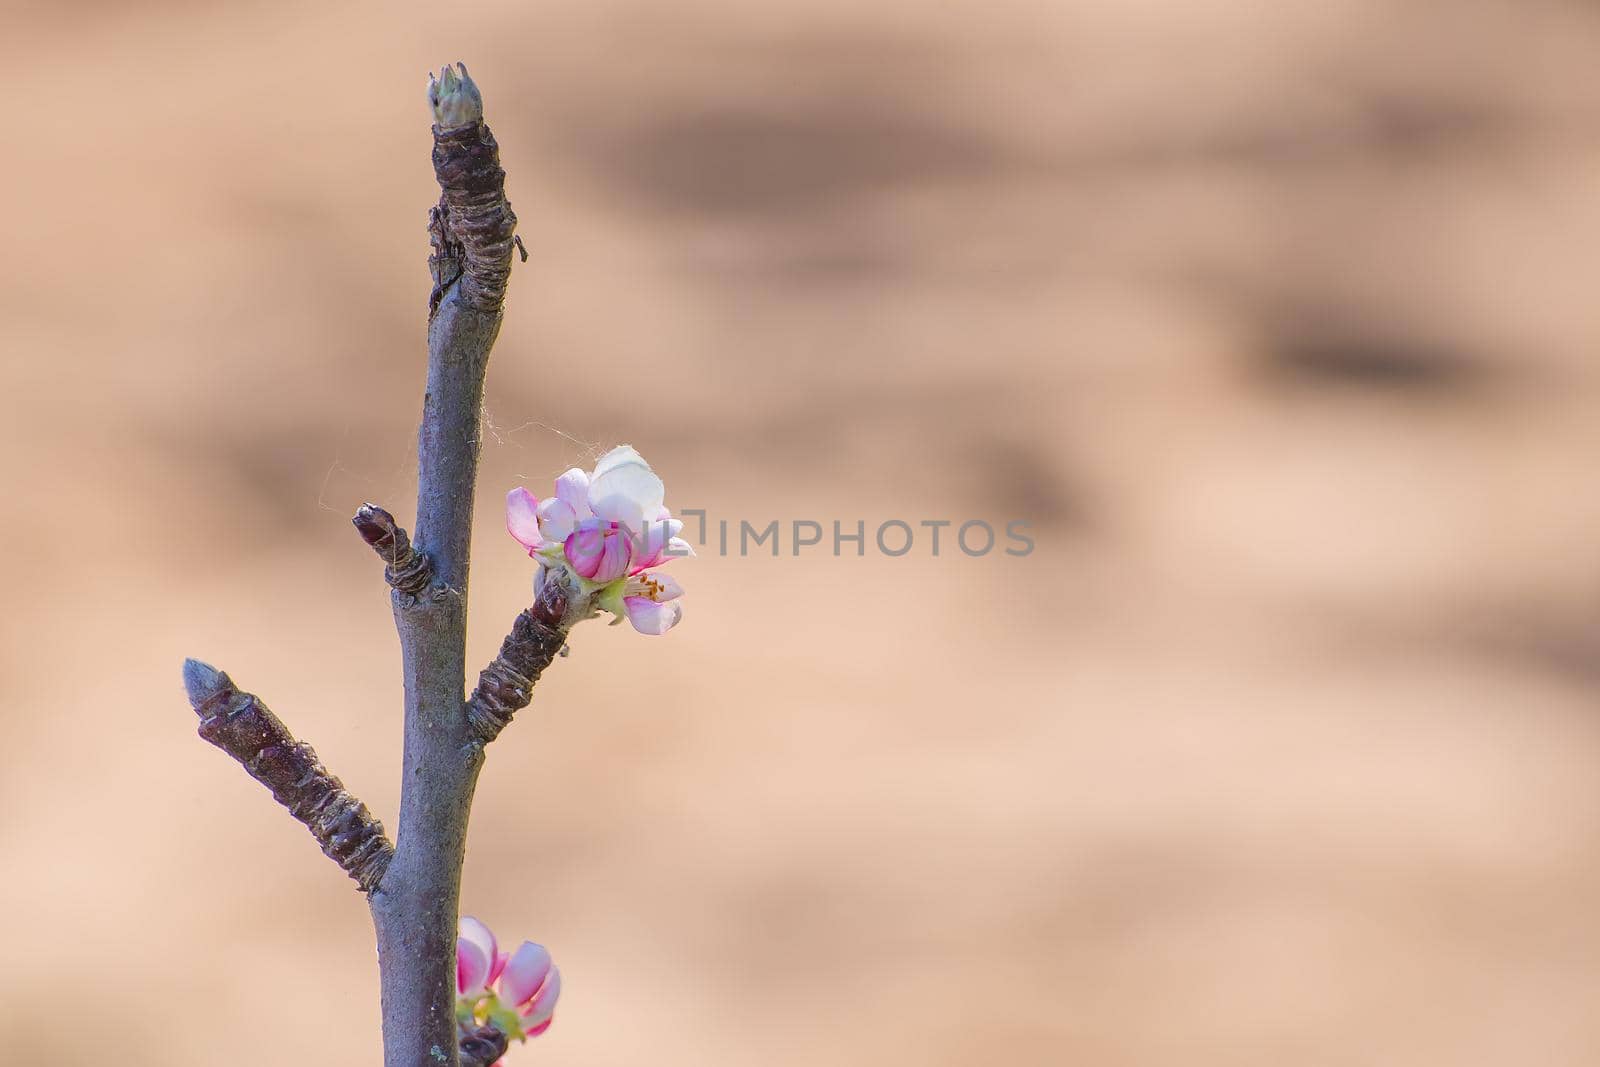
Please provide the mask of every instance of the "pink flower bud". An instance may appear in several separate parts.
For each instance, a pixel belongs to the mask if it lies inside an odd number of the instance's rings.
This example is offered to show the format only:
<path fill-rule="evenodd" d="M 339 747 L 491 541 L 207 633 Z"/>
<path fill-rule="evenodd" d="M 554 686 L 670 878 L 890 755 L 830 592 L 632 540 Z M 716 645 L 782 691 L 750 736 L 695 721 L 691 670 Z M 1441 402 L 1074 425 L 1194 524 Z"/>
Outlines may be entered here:
<path fill-rule="evenodd" d="M 564 542 L 564 554 L 567 561 L 577 575 L 598 584 L 606 584 L 624 576 L 627 572 L 632 550 L 628 537 L 614 524 L 592 519 L 583 522 Z"/>
<path fill-rule="evenodd" d="M 498 974 L 497 961 L 500 955 L 495 937 L 486 924 L 470 916 L 461 916 L 458 925 L 457 961 L 457 979 L 458 995 L 467 996 L 484 992 Z"/>
<path fill-rule="evenodd" d="M 552 967 L 547 978 L 535 994 L 520 1010 L 524 1032 L 528 1036 L 537 1036 L 549 1027 L 561 989 L 561 976 L 558 968 Z"/>
<path fill-rule="evenodd" d="M 553 970 L 550 954 L 544 946 L 526 940 L 511 956 L 500 979 L 499 992 L 502 999 L 519 1010 L 535 998 Z"/>

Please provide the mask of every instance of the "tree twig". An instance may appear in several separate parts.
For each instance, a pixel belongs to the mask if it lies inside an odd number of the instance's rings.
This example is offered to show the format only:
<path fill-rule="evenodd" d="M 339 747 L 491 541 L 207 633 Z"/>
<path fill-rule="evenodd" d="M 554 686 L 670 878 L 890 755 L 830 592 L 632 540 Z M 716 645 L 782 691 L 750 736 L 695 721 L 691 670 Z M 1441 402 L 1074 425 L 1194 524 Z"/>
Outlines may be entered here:
<path fill-rule="evenodd" d="M 428 557 L 414 550 L 406 533 L 387 510 L 370 503 L 364 503 L 358 510 L 352 521 L 365 542 L 385 561 L 385 578 L 397 592 L 413 597 L 419 594 L 431 584 L 433 577 L 432 564 Z"/>
<path fill-rule="evenodd" d="M 497 656 L 480 674 L 478 684 L 467 701 L 467 717 L 476 736 L 485 744 L 492 742 L 510 722 L 514 713 L 531 703 L 533 687 L 544 670 L 561 650 L 565 641 L 566 629 L 563 620 L 567 610 L 567 596 L 552 582 L 543 588 L 534 605 L 517 617 Z"/>
<path fill-rule="evenodd" d="M 378 819 L 323 766 L 310 745 L 298 741 L 280 720 L 255 695 L 238 690 L 227 674 L 193 659 L 185 661 L 183 676 L 191 705 L 200 718 L 199 735 L 234 758 L 307 828 L 322 848 L 367 893 L 374 892 L 391 860 L 394 852 Z"/>
<path fill-rule="evenodd" d="M 433 161 L 442 196 L 429 221 L 435 248 L 430 264 L 435 286 L 430 301 L 428 374 L 418 446 L 419 476 L 415 550 L 429 558 L 435 571 L 429 592 L 413 597 L 396 590 L 391 598 L 401 645 L 405 686 L 403 781 L 396 855 L 371 905 L 378 939 L 386 1067 L 458 1067 L 458 1037 L 454 1006 L 455 938 L 468 815 L 483 754 L 464 711 L 466 606 L 473 500 L 480 444 L 480 414 L 487 357 L 499 330 L 515 220 L 507 201 L 494 138 L 482 121 L 481 97 L 463 69 L 460 79 L 449 70 L 429 93 L 435 112 Z"/>

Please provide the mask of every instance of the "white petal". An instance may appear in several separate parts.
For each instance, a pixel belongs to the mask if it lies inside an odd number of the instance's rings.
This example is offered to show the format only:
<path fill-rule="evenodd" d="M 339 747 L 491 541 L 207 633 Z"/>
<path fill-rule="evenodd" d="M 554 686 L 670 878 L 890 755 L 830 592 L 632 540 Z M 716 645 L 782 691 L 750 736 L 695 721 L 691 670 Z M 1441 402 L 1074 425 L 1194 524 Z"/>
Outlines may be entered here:
<path fill-rule="evenodd" d="M 590 477 L 591 481 L 611 469 L 621 464 L 635 462 L 644 463 L 643 457 L 630 445 L 624 444 L 615 447 L 599 459 Z"/>
<path fill-rule="evenodd" d="M 650 573 L 639 576 L 644 582 L 649 591 L 646 595 L 656 602 L 661 603 L 677 599 L 683 595 L 684 591 L 680 584 L 671 576 L 665 573 Z"/>
<path fill-rule="evenodd" d="M 586 517 L 589 477 L 582 469 L 574 467 L 562 474 L 555 482 L 555 496 L 565 502 L 580 516 Z"/>
<path fill-rule="evenodd" d="M 590 481 L 587 497 L 589 506 L 596 516 L 623 526 L 635 537 L 643 535 L 645 519 L 655 519 L 663 508 L 664 488 L 662 481 L 630 446 L 619 446 L 600 460 Z"/>
<path fill-rule="evenodd" d="M 537 511 L 539 531 L 546 540 L 557 542 L 564 541 L 572 532 L 576 524 L 577 518 L 573 508 L 565 501 L 557 497 L 540 500 Z"/>

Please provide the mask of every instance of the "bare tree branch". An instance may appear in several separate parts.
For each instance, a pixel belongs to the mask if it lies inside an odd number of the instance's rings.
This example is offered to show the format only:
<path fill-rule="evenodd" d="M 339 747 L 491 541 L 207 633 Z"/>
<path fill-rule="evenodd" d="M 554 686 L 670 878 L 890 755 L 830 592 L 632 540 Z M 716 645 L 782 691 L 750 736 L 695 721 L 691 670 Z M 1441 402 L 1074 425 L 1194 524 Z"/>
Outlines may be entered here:
<path fill-rule="evenodd" d="M 415 549 L 433 562 L 433 584 L 413 597 L 396 590 L 392 599 L 401 644 L 405 687 L 405 732 L 401 805 L 396 857 L 371 902 L 379 948 L 386 1067 L 458 1067 L 458 1039 L 454 1005 L 455 938 L 468 815 L 484 751 L 464 712 L 466 607 L 473 500 L 480 445 L 480 414 L 487 357 L 500 328 L 515 218 L 505 197 L 496 141 L 482 121 L 481 97 L 463 68 L 461 79 L 449 71 L 430 92 L 435 114 L 433 161 L 442 196 L 429 221 L 433 240 L 428 372 L 418 447 L 420 461 Z"/>
<path fill-rule="evenodd" d="M 394 854 L 380 822 L 322 765 L 312 747 L 295 739 L 283 723 L 255 695 L 238 690 L 226 673 L 193 659 L 185 661 L 183 676 L 191 705 L 200 717 L 199 735 L 234 758 L 307 828 L 325 852 L 369 894 L 378 886 Z"/>
<path fill-rule="evenodd" d="M 377 937 L 381 983 L 385 1067 L 488 1067 L 504 1052 L 506 1037 L 492 1028 L 460 1032 L 455 1011 L 455 954 L 460 884 L 469 812 L 485 746 L 528 700 L 532 684 L 562 646 L 568 623 L 566 595 L 555 587 L 520 619 L 495 661 L 482 673 L 470 707 L 464 697 L 466 611 L 473 501 L 480 447 L 480 413 L 488 355 L 499 331 L 513 247 L 520 249 L 493 135 L 482 121 L 482 97 L 462 66 L 459 75 L 448 67 L 429 91 L 435 117 L 433 159 L 442 197 L 428 218 L 432 243 L 426 387 L 418 439 L 419 475 L 415 545 L 386 509 L 365 503 L 352 520 L 364 539 L 384 561 L 401 649 L 405 701 L 402 788 L 397 839 L 392 847 L 377 822 L 255 696 L 238 691 L 224 673 L 190 660 L 184 674 L 203 737 L 237 759 L 308 827 L 326 851 L 367 891 Z"/>
<path fill-rule="evenodd" d="M 467 717 L 476 736 L 485 744 L 491 742 L 510 722 L 515 712 L 531 703 L 533 687 L 542 673 L 563 647 L 566 635 L 563 619 L 567 609 L 567 597 L 558 586 L 552 583 L 544 587 L 534 605 L 517 617 L 497 656 L 480 674 L 478 684 L 467 701 Z"/>

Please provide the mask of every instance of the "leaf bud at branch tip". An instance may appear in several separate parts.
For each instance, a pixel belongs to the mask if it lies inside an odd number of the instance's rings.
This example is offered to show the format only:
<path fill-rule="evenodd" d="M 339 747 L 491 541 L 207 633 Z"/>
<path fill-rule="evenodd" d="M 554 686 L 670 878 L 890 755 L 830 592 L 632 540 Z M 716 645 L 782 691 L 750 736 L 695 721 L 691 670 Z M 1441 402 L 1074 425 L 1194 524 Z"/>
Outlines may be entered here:
<path fill-rule="evenodd" d="M 227 674 L 205 663 L 191 658 L 185 660 L 183 667 L 183 678 L 190 704 L 198 713 L 208 701 L 232 691 L 233 684 Z"/>
<path fill-rule="evenodd" d="M 429 73 L 428 98 L 436 126 L 442 131 L 474 125 L 482 121 L 483 113 L 481 93 L 462 62 L 454 66 L 446 65 L 437 77 Z"/>

